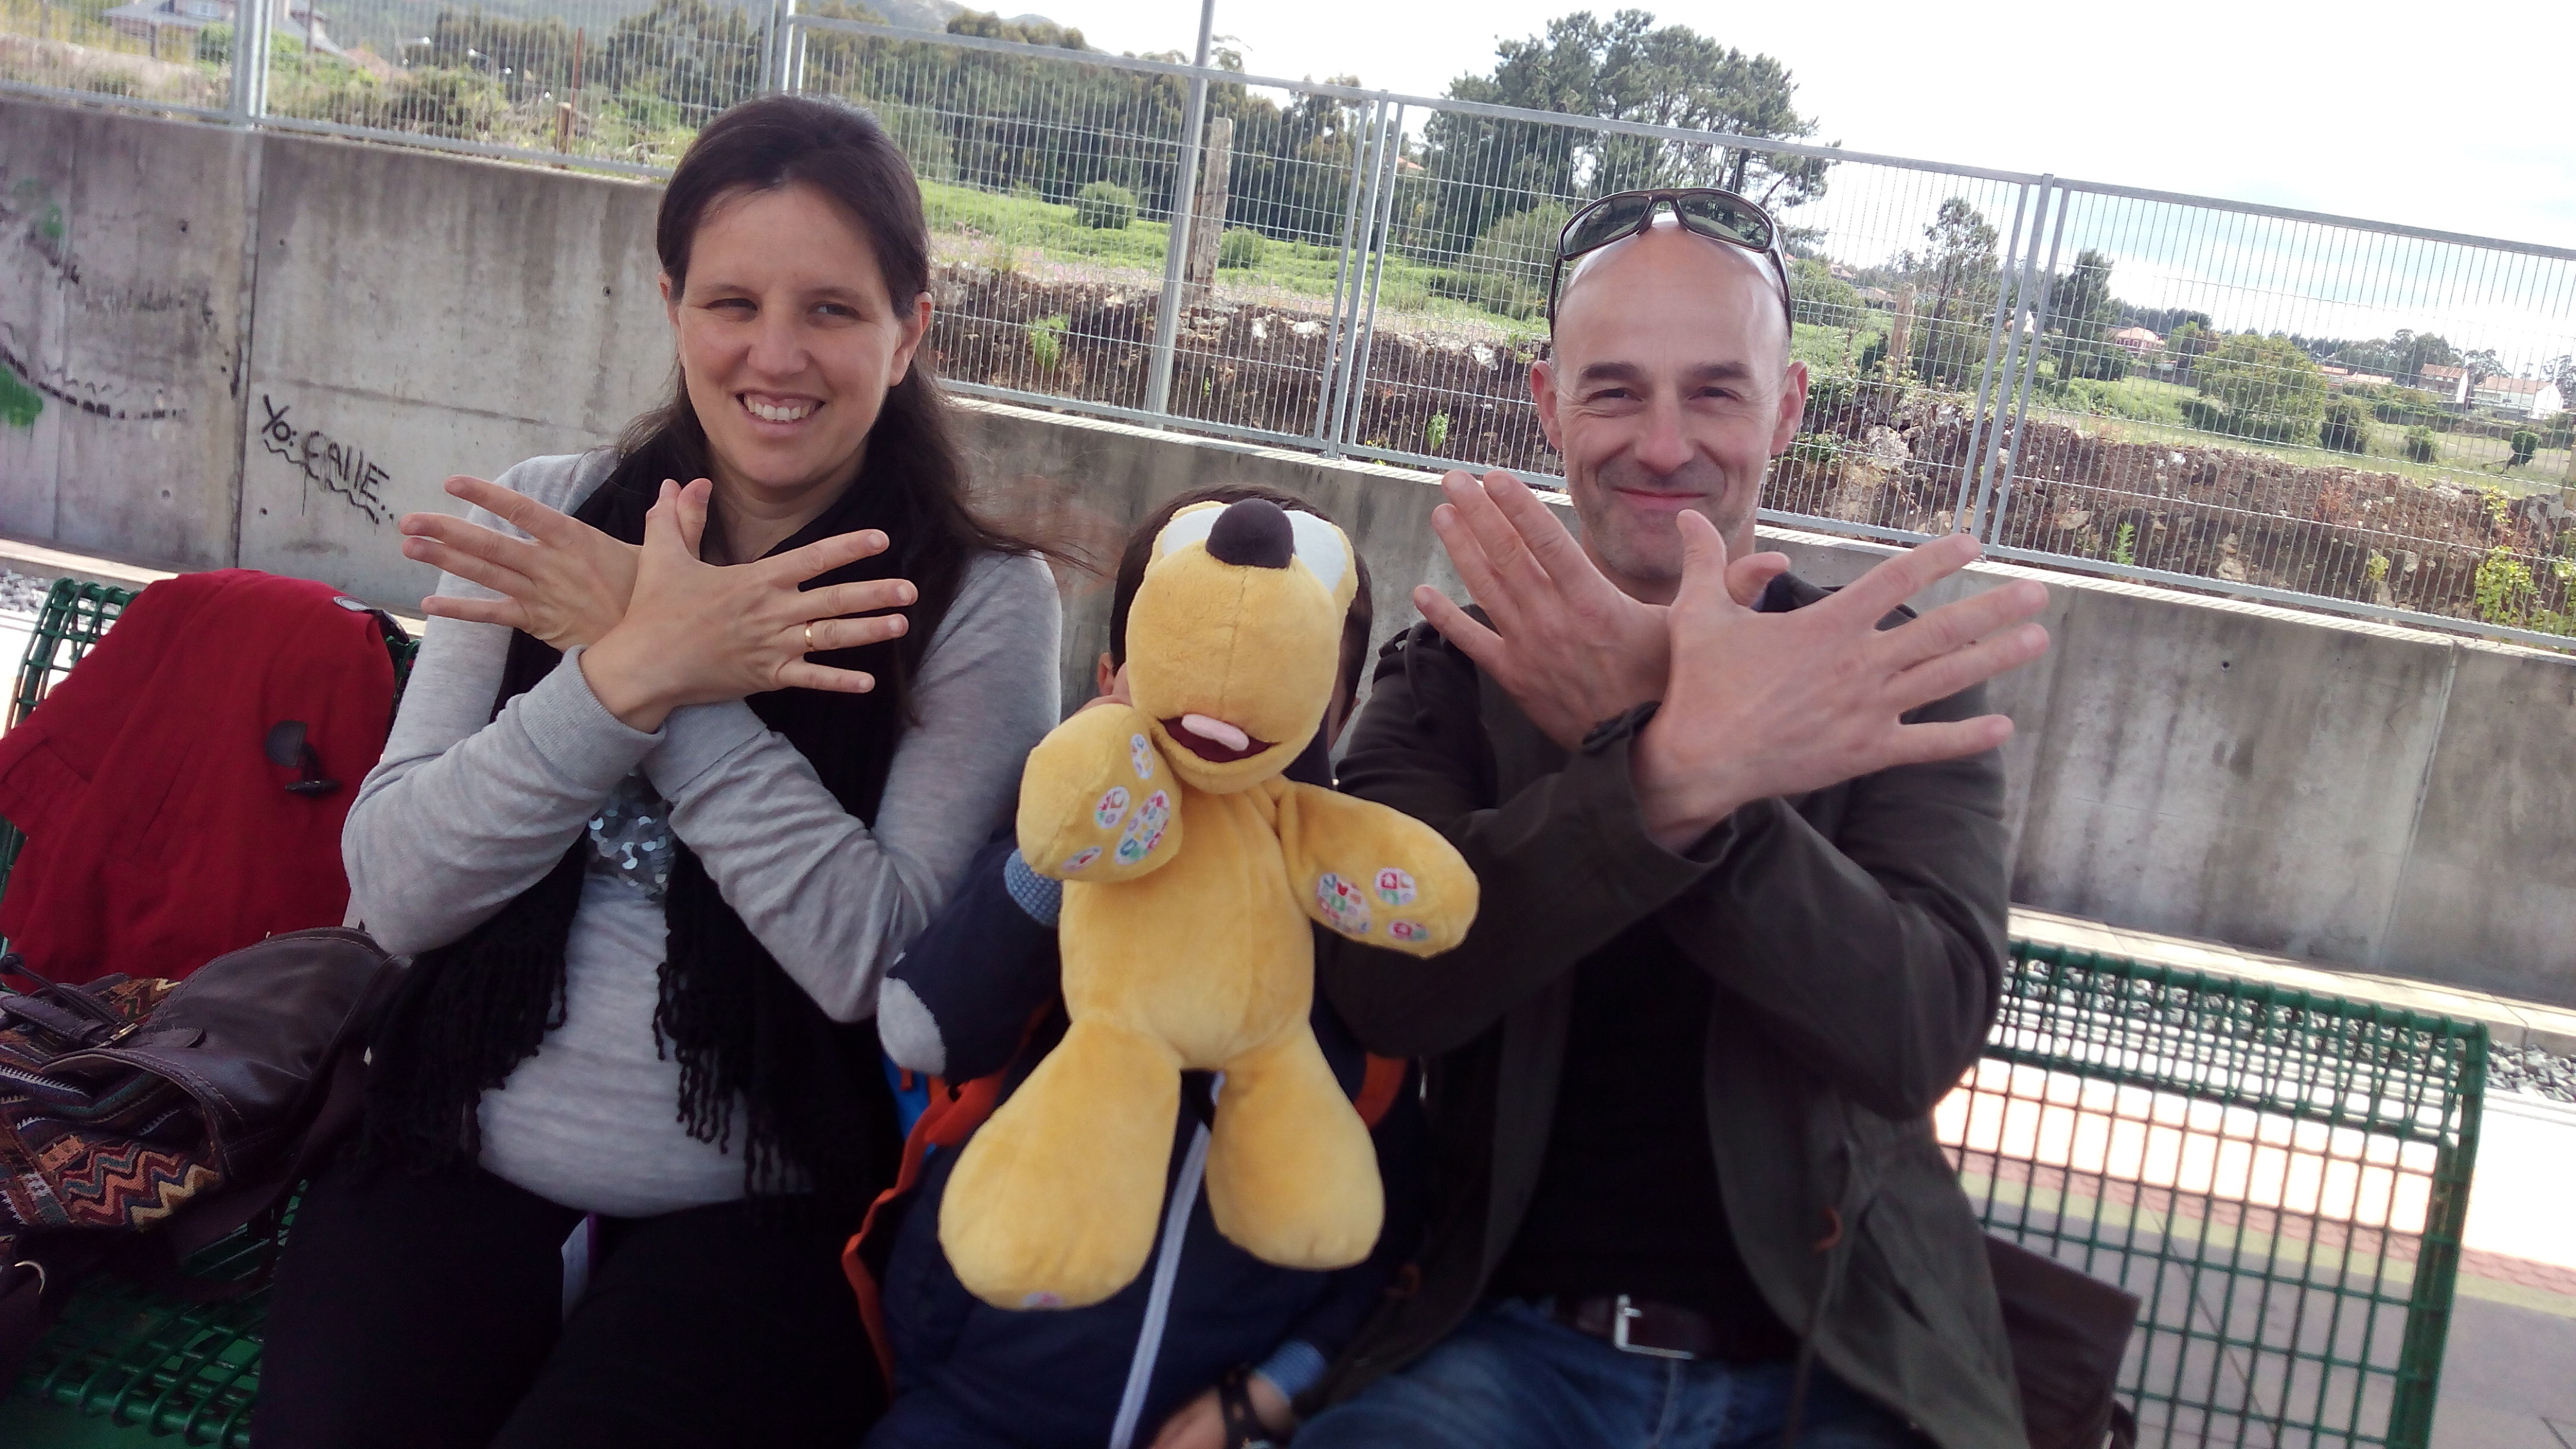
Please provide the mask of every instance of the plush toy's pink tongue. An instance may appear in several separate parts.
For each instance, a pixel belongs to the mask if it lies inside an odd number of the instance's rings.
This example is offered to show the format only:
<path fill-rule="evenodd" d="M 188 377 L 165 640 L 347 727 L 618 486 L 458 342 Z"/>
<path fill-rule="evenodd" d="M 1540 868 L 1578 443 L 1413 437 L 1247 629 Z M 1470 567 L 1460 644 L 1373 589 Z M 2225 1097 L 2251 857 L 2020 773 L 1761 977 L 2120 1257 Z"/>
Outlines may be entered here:
<path fill-rule="evenodd" d="M 1243 730 L 1222 720 L 1196 713 L 1181 716 L 1181 728 L 1204 739 L 1214 742 L 1231 751 L 1243 751 L 1248 747 L 1248 737 Z"/>
<path fill-rule="evenodd" d="M 1255 755 L 1271 748 L 1273 742 L 1257 739 L 1235 725 L 1206 715 L 1193 713 L 1161 721 L 1173 741 L 1209 763 L 1228 763 Z"/>

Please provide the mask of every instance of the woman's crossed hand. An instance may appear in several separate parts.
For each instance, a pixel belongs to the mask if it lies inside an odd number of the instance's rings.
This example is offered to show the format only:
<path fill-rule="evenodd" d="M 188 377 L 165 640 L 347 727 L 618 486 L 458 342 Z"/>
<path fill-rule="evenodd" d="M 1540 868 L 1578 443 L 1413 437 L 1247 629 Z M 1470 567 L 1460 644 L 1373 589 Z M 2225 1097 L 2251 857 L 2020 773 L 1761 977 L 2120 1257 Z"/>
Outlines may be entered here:
<path fill-rule="evenodd" d="M 639 549 L 515 491 L 475 477 L 448 478 L 446 492 L 501 518 L 528 536 L 522 539 L 450 514 L 427 512 L 406 515 L 399 520 L 404 555 L 503 595 L 498 600 L 436 595 L 423 599 L 423 612 L 432 616 L 500 625 L 522 631 L 560 650 L 597 642 L 623 617 L 635 582 Z"/>
<path fill-rule="evenodd" d="M 701 478 L 683 488 L 667 480 L 648 518 L 625 615 L 582 655 L 582 673 L 602 705 L 632 729 L 654 731 L 673 709 L 792 687 L 859 693 L 874 688 L 872 675 L 808 662 L 806 654 L 858 647 L 898 637 L 909 627 L 902 614 L 842 617 L 915 603 L 917 591 L 907 579 L 879 579 L 801 590 L 802 582 L 885 550 L 889 540 L 877 529 L 839 535 L 772 557 L 728 568 L 698 558 L 712 484 Z"/>

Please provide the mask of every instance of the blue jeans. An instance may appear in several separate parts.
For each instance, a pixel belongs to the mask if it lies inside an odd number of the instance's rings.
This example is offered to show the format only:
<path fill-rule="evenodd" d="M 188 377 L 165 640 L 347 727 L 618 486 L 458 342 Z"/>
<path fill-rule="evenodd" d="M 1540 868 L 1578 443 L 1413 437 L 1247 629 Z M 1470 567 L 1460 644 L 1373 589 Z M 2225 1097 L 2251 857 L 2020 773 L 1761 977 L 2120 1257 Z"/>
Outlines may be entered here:
<path fill-rule="evenodd" d="M 1295 1449 L 1677 1449 L 1774 1449 L 1784 1425 L 1793 1373 L 1790 1363 L 1735 1365 L 1714 1361 L 1681 1361 L 1628 1353 L 1556 1322 L 1530 1301 L 1509 1300 L 1480 1311 L 1421 1359 L 1317 1416 L 1296 1435 Z M 1818 1366 L 1813 1371 L 1798 1449 L 1915 1449 L 1928 1443 Z"/>

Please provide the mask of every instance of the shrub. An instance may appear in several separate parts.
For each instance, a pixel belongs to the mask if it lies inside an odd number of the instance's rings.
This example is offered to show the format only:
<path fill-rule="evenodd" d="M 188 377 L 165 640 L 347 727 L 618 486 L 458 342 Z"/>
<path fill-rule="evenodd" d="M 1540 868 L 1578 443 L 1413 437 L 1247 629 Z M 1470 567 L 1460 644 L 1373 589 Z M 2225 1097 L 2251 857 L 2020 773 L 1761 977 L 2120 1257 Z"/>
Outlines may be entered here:
<path fill-rule="evenodd" d="M 1425 453 L 1435 456 L 1441 455 L 1448 441 L 1451 426 L 1449 416 L 1445 411 L 1435 413 L 1428 421 L 1425 434 Z"/>
<path fill-rule="evenodd" d="M 2316 442 L 2327 394 L 2324 372 L 2305 351 L 2286 337 L 2241 333 L 2229 337 L 2197 365 L 2200 393 L 2224 413 L 2223 423 L 2209 430 L 2251 439 L 2303 444 Z"/>
<path fill-rule="evenodd" d="M 1062 358 L 1062 336 L 1069 324 L 1069 316 L 1059 314 L 1040 319 L 1029 326 L 1029 342 L 1032 360 L 1043 370 L 1052 371 L 1060 365 Z"/>
<path fill-rule="evenodd" d="M 2417 425 L 2407 432 L 2404 445 L 2407 458 L 2420 464 L 2430 464 L 2435 460 L 2436 452 L 2435 436 L 2431 428 Z"/>
<path fill-rule="evenodd" d="M 1267 239 L 1259 231 L 1247 228 L 1227 228 L 1223 234 L 1219 244 L 1217 265 L 1222 269 L 1240 269 L 1258 267 L 1265 253 Z"/>
<path fill-rule="evenodd" d="M 2541 447 L 2560 449 L 2576 446 L 2576 411 L 2561 411 L 2543 425 Z"/>
<path fill-rule="evenodd" d="M 2423 390 L 2406 388 L 2389 388 L 2382 391 L 2372 405 L 2372 413 L 2379 421 L 2405 426 L 2421 425 L 2449 432 L 2458 426 L 2459 418 L 2444 408 L 2434 395 Z"/>
<path fill-rule="evenodd" d="M 1881 333 L 1874 336 L 1863 348 L 1858 356 L 1857 365 L 1859 372 L 1865 376 L 1875 375 L 1886 358 L 1888 347 L 1887 334 Z"/>
<path fill-rule="evenodd" d="M 2340 398 L 2328 403 L 2320 430 L 2320 445 L 2328 449 L 2351 454 L 2365 454 L 2368 450 L 2368 414 L 2360 401 Z"/>
<path fill-rule="evenodd" d="M 2532 462 L 2540 446 L 2540 434 L 2528 429 L 2514 431 L 2509 441 L 2510 453 L 2506 466 L 2510 467 L 2524 465 Z"/>
<path fill-rule="evenodd" d="M 1857 289 L 1852 284 L 1834 276 L 1828 263 L 1810 258 L 1797 258 L 1792 261 L 1790 277 L 1794 311 L 1798 321 L 1815 325 L 1847 327 L 1853 325 L 1865 310 Z"/>
<path fill-rule="evenodd" d="M 1076 196 L 1074 208 L 1078 222 L 1087 228 L 1124 230 L 1134 221 L 1138 206 L 1136 195 L 1126 188 L 1105 180 L 1096 180 L 1084 186 Z"/>
<path fill-rule="evenodd" d="M 218 23 L 207 26 L 198 33 L 195 45 L 195 60 L 209 65 L 220 66 L 230 63 L 233 44 L 234 29 L 230 23 Z"/>

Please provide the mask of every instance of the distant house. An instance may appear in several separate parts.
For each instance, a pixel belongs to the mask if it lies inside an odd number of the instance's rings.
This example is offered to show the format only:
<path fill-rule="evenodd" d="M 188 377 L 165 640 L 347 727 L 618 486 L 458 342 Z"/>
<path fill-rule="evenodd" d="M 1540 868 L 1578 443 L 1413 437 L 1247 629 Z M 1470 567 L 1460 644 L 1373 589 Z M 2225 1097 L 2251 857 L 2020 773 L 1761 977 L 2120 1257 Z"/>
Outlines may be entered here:
<path fill-rule="evenodd" d="M 2355 371 L 2331 380 L 2331 385 L 2338 386 L 2366 385 L 2371 386 L 2392 386 L 2394 379 L 2389 376 Z M 2328 368 L 2329 374 L 2334 373 L 2338 369 Z"/>
<path fill-rule="evenodd" d="M 1884 309 L 1892 308 L 1896 302 L 1893 294 L 1882 288 L 1871 286 L 1857 287 L 1857 294 L 1864 305 L 1871 308 Z"/>
<path fill-rule="evenodd" d="M 174 32 L 170 40 L 185 38 L 193 51 L 193 35 L 211 25 L 232 25 L 236 17 L 236 0 L 135 0 L 106 11 L 103 17 L 117 32 L 152 42 L 157 50 L 162 43 L 164 31 Z M 316 12 L 316 0 L 273 0 L 272 33 L 301 43 L 309 39 L 313 49 L 347 59 L 348 53 L 330 37 L 327 28 L 329 11 Z"/>
<path fill-rule="evenodd" d="M 2496 376 L 2477 381 L 2471 396 L 2474 405 L 2511 416 L 2529 418 L 2548 418 L 2565 408 L 2561 390 L 2554 383 L 2543 380 Z"/>
<path fill-rule="evenodd" d="M 2471 378 L 2466 368 L 2446 365 L 2425 365 L 2418 369 L 2419 387 L 2444 401 L 2456 404 L 2464 403 L 2468 400 Z"/>
<path fill-rule="evenodd" d="M 2153 331 L 2144 327 L 2135 325 L 2119 329 L 2109 334 L 2109 341 L 2135 354 L 2143 357 L 2160 349 L 2163 344 L 2163 338 Z"/>

